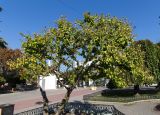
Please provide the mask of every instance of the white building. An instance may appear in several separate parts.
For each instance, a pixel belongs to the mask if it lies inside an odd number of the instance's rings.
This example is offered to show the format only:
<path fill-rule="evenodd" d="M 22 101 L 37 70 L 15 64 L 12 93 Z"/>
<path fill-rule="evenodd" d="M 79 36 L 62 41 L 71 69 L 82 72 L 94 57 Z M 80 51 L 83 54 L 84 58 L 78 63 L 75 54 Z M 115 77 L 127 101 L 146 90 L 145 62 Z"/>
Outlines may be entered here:
<path fill-rule="evenodd" d="M 39 84 L 42 88 L 44 90 L 57 89 L 57 79 L 55 75 L 50 74 L 49 76 L 44 76 L 46 77 L 41 76 L 39 79 Z"/>
<path fill-rule="evenodd" d="M 56 89 L 61 86 L 56 86 L 58 85 L 56 75 L 51 74 L 49 75 L 44 77 L 44 76 L 39 77 L 39 85 L 43 90 L 47 90 Z M 88 84 L 89 86 L 93 84 L 93 80 L 90 79 L 88 82 Z M 47 62 L 50 67 L 52 64 L 52 63 L 49 59 Z M 83 86 L 86 86 L 86 82 L 83 81 Z M 86 66 L 90 64 L 92 63 L 90 62 L 85 65 Z M 76 67 L 76 65 L 77 67 L 76 62 L 74 66 Z M 82 63 L 83 62 L 79 63 L 82 64 Z"/>
<path fill-rule="evenodd" d="M 55 75 L 51 74 L 47 75 L 49 76 L 42 77 L 44 76 L 39 77 L 39 84 L 42 89 L 45 90 L 57 89 L 57 79 Z M 47 60 L 48 66 L 51 66 L 52 65 L 52 61 L 51 60 Z"/>

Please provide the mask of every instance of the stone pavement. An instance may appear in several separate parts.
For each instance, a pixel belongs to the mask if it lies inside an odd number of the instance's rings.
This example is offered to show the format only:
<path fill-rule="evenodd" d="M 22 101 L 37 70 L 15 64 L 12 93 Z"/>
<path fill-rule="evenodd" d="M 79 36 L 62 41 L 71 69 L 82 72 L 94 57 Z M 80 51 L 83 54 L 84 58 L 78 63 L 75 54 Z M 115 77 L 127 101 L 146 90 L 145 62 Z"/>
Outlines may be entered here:
<path fill-rule="evenodd" d="M 4 104 L 9 103 L 15 104 L 15 109 L 14 113 L 17 113 L 32 109 L 38 107 L 42 106 L 40 103 L 42 102 L 42 98 L 39 90 L 33 90 L 35 91 L 17 92 L 18 93 L 4 94 L 0 95 L 0 104 Z M 160 111 L 156 111 L 155 108 L 156 105 L 160 104 L 160 100 L 145 100 L 147 101 L 142 101 L 127 103 L 108 102 L 101 102 L 95 101 L 97 102 L 89 101 L 89 103 L 98 104 L 114 105 L 118 110 L 126 114 L 127 115 L 160 115 Z M 98 91 L 102 90 L 104 88 L 99 88 L 95 91 L 93 91 L 88 88 L 80 88 L 74 90 L 71 95 L 70 101 L 83 101 L 83 95 L 92 93 Z M 61 89 L 57 89 L 59 90 L 49 90 L 46 92 L 50 102 L 51 103 L 59 102 L 63 98 L 66 91 L 67 90 Z"/>
<path fill-rule="evenodd" d="M 156 100 L 156 99 L 154 100 L 148 100 L 133 102 L 125 103 L 111 102 L 107 102 L 89 101 L 89 103 L 98 104 L 114 105 L 116 108 L 117 109 L 126 115 L 160 115 L 160 111 L 156 111 L 155 108 L 156 105 L 160 104 L 160 100 Z"/>
<path fill-rule="evenodd" d="M 17 92 L 18 93 L 4 94 L 0 95 L 0 104 L 7 104 L 5 103 L 15 104 L 14 111 L 14 113 L 17 113 L 27 110 L 42 106 L 42 98 L 39 90 L 35 90 L 33 91 Z M 88 88 L 78 88 L 80 89 L 75 89 L 72 93 L 70 99 L 70 101 L 83 101 L 83 95 L 89 94 L 95 92 L 102 90 L 104 88 L 99 88 L 95 91 L 91 90 Z M 59 89 L 55 90 L 50 90 L 46 91 L 47 96 L 51 104 L 52 103 L 60 102 L 63 98 L 65 94 L 66 90 L 64 89 Z"/>

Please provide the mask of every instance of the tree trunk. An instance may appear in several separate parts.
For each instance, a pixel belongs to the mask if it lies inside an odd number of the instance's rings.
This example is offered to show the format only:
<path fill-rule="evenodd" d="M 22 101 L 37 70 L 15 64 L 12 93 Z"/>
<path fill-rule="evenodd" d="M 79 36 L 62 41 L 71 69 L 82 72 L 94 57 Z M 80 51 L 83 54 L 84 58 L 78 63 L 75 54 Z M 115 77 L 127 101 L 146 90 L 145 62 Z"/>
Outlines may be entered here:
<path fill-rule="evenodd" d="M 40 91 L 43 98 L 43 115 L 49 115 L 49 111 L 48 104 L 49 102 L 45 91 L 40 87 Z"/>
<path fill-rule="evenodd" d="M 57 113 L 56 111 L 56 115 L 63 115 L 65 107 L 65 106 L 68 102 L 70 97 L 70 95 L 72 92 L 74 88 L 73 87 L 69 87 L 68 89 L 67 87 L 67 91 L 64 98 L 62 99 L 60 107 L 59 106 Z"/>
<path fill-rule="evenodd" d="M 160 89 L 160 83 L 159 81 L 156 87 L 156 89 Z"/>
<path fill-rule="evenodd" d="M 134 94 L 138 94 L 140 90 L 139 85 L 137 84 L 135 85 L 134 86 Z"/>

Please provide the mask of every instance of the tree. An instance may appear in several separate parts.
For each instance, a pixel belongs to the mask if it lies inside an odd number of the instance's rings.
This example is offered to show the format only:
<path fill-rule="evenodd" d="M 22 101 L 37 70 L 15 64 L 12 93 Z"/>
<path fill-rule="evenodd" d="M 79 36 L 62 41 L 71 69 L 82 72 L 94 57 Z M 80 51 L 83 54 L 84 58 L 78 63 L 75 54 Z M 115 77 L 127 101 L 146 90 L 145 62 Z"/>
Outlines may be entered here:
<path fill-rule="evenodd" d="M 0 39 L 0 48 L 6 48 L 7 43 L 1 38 Z M 4 83 L 5 81 L 4 76 L 3 78 L 1 74 L 0 77 L 0 85 Z M 2 11 L 2 7 L 0 7 L 0 13 Z M 2 73 L 2 69 L 0 67 L 0 73 Z M 0 65 L 1 67 L 1 63 Z"/>
<path fill-rule="evenodd" d="M 25 40 L 22 44 L 23 49 L 25 58 L 20 58 L 16 61 L 17 65 L 14 65 L 15 62 L 9 64 L 13 68 L 26 68 L 26 72 L 31 73 L 34 71 L 35 76 L 28 76 L 32 78 L 36 78 L 40 75 L 46 75 L 50 73 L 55 74 L 57 78 L 59 83 L 67 90 L 64 98 L 61 103 L 61 105 L 58 110 L 56 114 L 63 114 L 65 106 L 69 99 L 70 95 L 80 80 L 87 78 L 93 79 L 94 80 L 103 77 L 114 79 L 120 87 L 126 86 L 125 78 L 122 74 L 125 72 L 131 74 L 133 82 L 139 81 L 141 84 L 145 78 L 143 67 L 143 60 L 142 56 L 137 52 L 140 51 L 132 46 L 133 42 L 133 38 L 132 31 L 131 27 L 126 20 L 116 18 L 116 17 L 92 15 L 86 13 L 83 20 L 76 21 L 76 24 L 71 23 L 64 18 L 57 21 L 57 26 L 50 29 L 43 34 L 35 34 L 32 36 L 27 35 L 23 35 Z M 53 64 L 51 67 L 48 66 L 46 60 L 51 60 Z M 62 78 L 66 82 L 61 82 L 60 78 Z M 41 71 L 36 68 L 40 67 Z M 123 76 L 118 76 L 121 74 Z"/>
<path fill-rule="evenodd" d="M 0 37 L 0 48 L 7 48 L 7 44 L 8 46 L 7 42 L 4 41 L 3 38 Z M 0 13 L 2 11 L 2 7 L 0 7 Z"/>
<path fill-rule="evenodd" d="M 89 39 L 93 39 L 91 41 L 91 43 L 95 44 L 91 48 L 92 50 L 92 54 L 95 54 L 94 57 L 98 57 L 98 59 L 94 59 L 93 63 L 96 63 L 96 68 L 91 68 L 93 73 L 89 73 L 92 78 L 102 77 L 106 77 L 114 80 L 116 83 L 118 87 L 123 87 L 127 86 L 127 82 L 125 81 L 128 81 L 137 85 L 152 80 L 152 77 L 148 72 L 146 68 L 144 68 L 143 54 L 144 53 L 140 51 L 140 49 L 138 45 L 135 49 L 133 39 L 132 30 L 130 26 L 126 20 L 120 20 L 116 18 L 111 18 L 103 16 L 98 17 L 86 14 L 85 17 L 84 22 L 82 22 L 83 31 L 84 31 L 83 35 L 86 35 Z M 84 53 L 88 52 L 89 51 L 85 50 L 91 47 L 87 47 L 88 48 L 84 48 Z M 89 40 L 87 39 L 86 44 L 87 44 Z"/>
<path fill-rule="evenodd" d="M 158 65 L 159 64 L 158 55 L 158 47 L 155 45 L 157 44 L 155 44 L 149 40 L 139 40 L 138 42 L 137 40 L 135 44 L 139 44 L 140 46 L 142 52 L 143 50 L 144 54 L 145 67 L 148 68 L 149 71 L 152 76 L 154 76 L 155 81 L 157 81 L 157 84 L 160 80 L 160 73 Z"/>
<path fill-rule="evenodd" d="M 0 48 L 0 75 L 2 83 L 4 83 L 4 81 L 14 84 L 13 83 L 14 80 L 12 79 L 16 79 L 18 76 L 16 71 L 10 71 L 9 66 L 7 64 L 8 61 L 10 60 L 14 61 L 15 60 L 19 57 L 21 56 L 21 51 L 17 49 L 15 50 L 10 49 L 6 48 Z"/>
<path fill-rule="evenodd" d="M 159 73 L 158 80 L 160 77 L 160 42 L 158 42 L 155 47 L 156 47 L 156 51 L 158 62 L 157 60 L 158 64 L 156 65 L 158 65 L 158 69 Z M 157 89 L 158 87 L 160 90 L 160 82 L 158 81 Z"/>
<path fill-rule="evenodd" d="M 19 76 L 20 74 L 21 79 L 27 80 L 25 81 L 28 83 L 36 84 L 38 86 L 39 83 L 38 82 L 40 74 L 41 76 L 45 76 L 49 73 L 47 69 L 45 68 L 46 64 L 45 67 L 43 64 L 46 62 L 42 63 L 42 59 L 40 64 L 38 60 L 37 62 L 37 58 L 33 56 L 29 55 L 27 55 L 23 54 L 22 56 L 18 58 L 14 61 L 11 60 L 7 63 L 12 71 L 18 71 Z M 43 104 L 44 109 L 43 110 L 43 115 L 47 115 L 48 113 L 48 101 L 49 103 L 47 96 L 46 97 L 46 93 L 40 86 L 40 90 L 43 100 L 44 103 Z"/>
<path fill-rule="evenodd" d="M 0 38 L 0 48 L 7 48 L 7 44 L 8 45 L 6 41 L 3 40 L 3 38 Z"/>
<path fill-rule="evenodd" d="M 157 55 L 159 62 L 158 61 L 159 72 L 160 70 L 160 42 L 156 44 L 157 51 Z"/>

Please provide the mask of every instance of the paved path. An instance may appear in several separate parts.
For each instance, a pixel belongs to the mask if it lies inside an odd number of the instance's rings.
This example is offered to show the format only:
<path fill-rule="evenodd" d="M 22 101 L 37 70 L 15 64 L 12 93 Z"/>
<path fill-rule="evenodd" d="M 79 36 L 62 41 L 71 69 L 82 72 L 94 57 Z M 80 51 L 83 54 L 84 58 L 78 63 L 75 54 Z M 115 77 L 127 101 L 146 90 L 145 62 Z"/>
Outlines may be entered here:
<path fill-rule="evenodd" d="M 8 103 L 12 103 L 15 104 L 15 109 L 14 113 L 18 113 L 26 110 L 33 109 L 33 108 L 43 106 L 40 104 L 36 104 L 42 102 L 42 98 L 39 90 L 34 90 L 36 91 L 18 92 L 19 93 L 4 94 L 0 95 L 0 104 Z M 144 101 L 129 103 L 125 103 L 107 102 L 89 102 L 91 103 L 100 104 L 113 105 L 119 110 L 127 115 L 160 115 L 160 111 L 155 111 L 155 106 L 159 104 L 160 104 L 160 100 L 147 100 L 149 101 Z M 66 91 L 67 90 L 61 89 L 57 89 L 59 90 L 50 90 L 46 92 L 50 102 L 51 103 L 59 102 L 63 98 Z M 76 89 L 72 92 L 71 96 L 70 101 L 83 101 L 83 95 L 95 92 L 87 88 L 79 88 L 81 89 Z M 96 91 L 102 90 L 102 88 L 100 88 Z"/>
<path fill-rule="evenodd" d="M 126 115 L 160 115 L 160 111 L 156 111 L 155 108 L 156 105 L 160 104 L 160 100 L 146 100 L 144 101 L 140 101 L 128 103 L 124 103 L 112 102 L 99 102 L 94 101 L 90 102 L 92 101 L 89 102 L 95 104 L 100 104 L 113 105 L 120 111 L 124 113 Z"/>
<path fill-rule="evenodd" d="M 37 104 L 42 102 L 42 98 L 39 90 L 34 90 L 36 91 L 19 92 L 18 93 L 4 94 L 0 95 L 0 104 L 4 104 L 9 103 L 15 104 L 14 111 L 14 113 L 16 113 L 31 109 L 35 108 L 36 107 L 42 106 L 41 104 Z M 100 88 L 95 91 L 91 90 L 87 88 L 78 88 L 80 89 L 76 89 L 72 92 L 71 96 L 70 101 L 82 101 L 83 99 L 83 95 L 95 92 L 103 89 L 101 88 Z M 48 100 L 49 98 L 50 103 L 60 102 L 63 98 L 66 91 L 65 89 L 59 89 L 57 90 L 50 90 L 46 92 L 47 94 Z"/>

